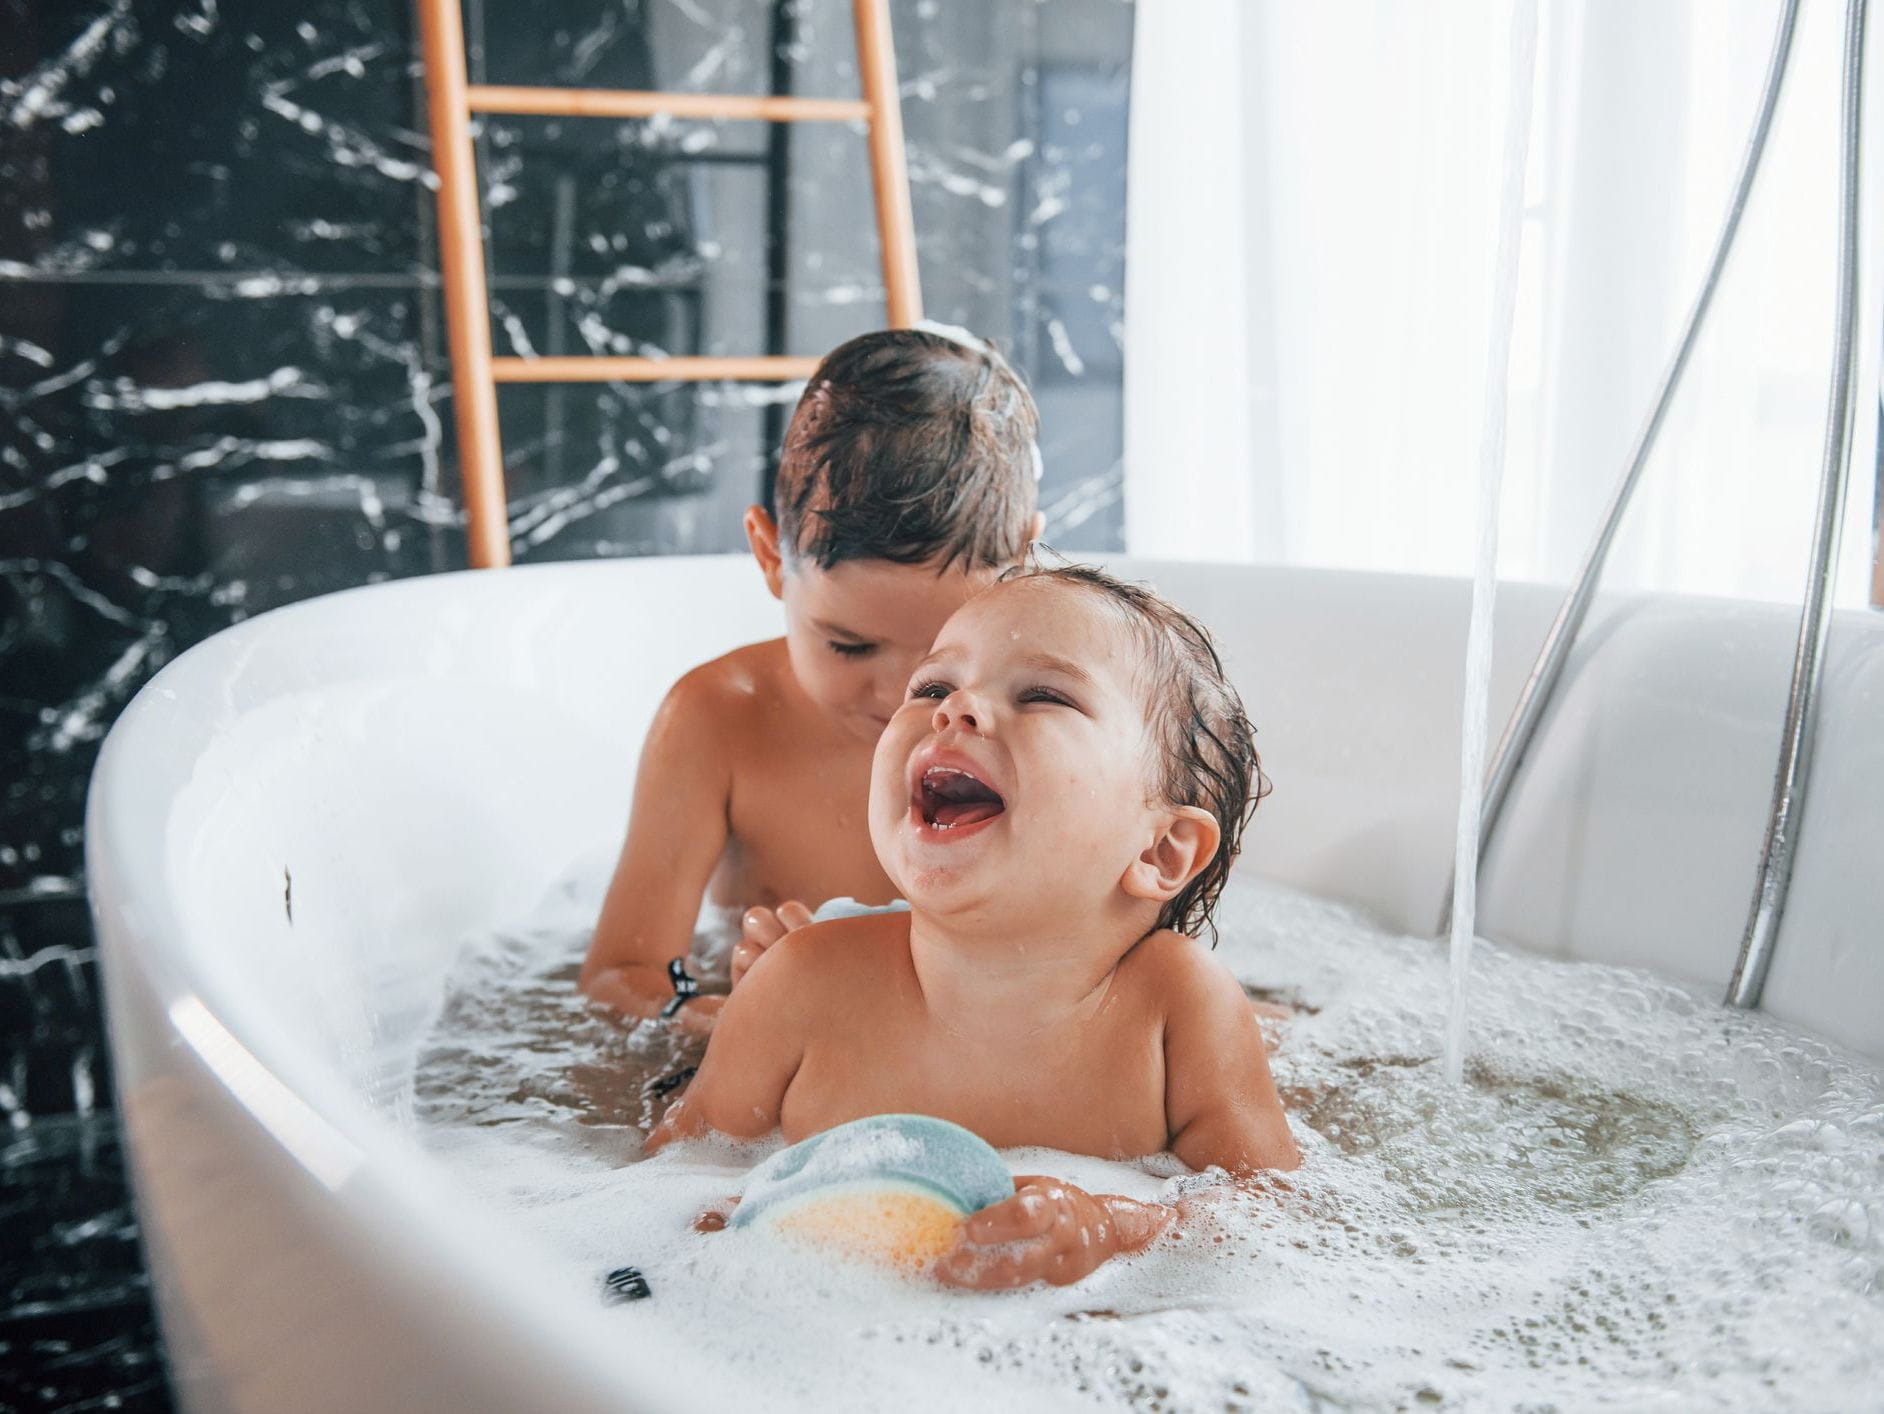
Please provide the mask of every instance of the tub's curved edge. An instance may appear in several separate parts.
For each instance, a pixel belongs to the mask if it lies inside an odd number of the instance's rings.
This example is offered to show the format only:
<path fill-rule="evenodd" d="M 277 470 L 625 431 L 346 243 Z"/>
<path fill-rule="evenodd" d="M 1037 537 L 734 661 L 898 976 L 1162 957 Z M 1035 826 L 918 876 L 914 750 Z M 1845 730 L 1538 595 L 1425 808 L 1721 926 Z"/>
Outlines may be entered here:
<path fill-rule="evenodd" d="M 344 1347 L 322 1352 L 337 1362 L 373 1363 L 365 1345 L 396 1331 L 401 1342 L 444 1330 L 458 1333 L 432 1355 L 455 1362 L 472 1343 L 489 1377 L 466 1384 L 462 1372 L 437 1371 L 460 1410 L 548 1407 L 583 1411 L 736 1407 L 736 1391 L 675 1361 L 624 1359 L 625 1329 L 600 1306 L 567 1294 L 567 1276 L 539 1248 L 510 1234 L 495 1211 L 459 1187 L 447 1169 L 293 1047 L 264 1063 L 226 1022 L 212 979 L 192 978 L 183 960 L 181 922 L 164 883 L 161 845 L 168 806 L 191 764 L 185 742 L 208 740 L 217 724 L 182 718 L 176 689 L 288 620 L 331 612 L 333 601 L 362 595 L 459 598 L 467 584 L 494 578 L 471 571 L 355 588 L 260 614 L 181 654 L 135 696 L 105 738 L 88 785 L 85 814 L 87 894 L 98 943 L 118 1106 L 171 1369 L 183 1407 L 193 1410 L 382 1407 L 335 1403 L 334 1370 L 292 1404 L 298 1387 L 272 1387 L 252 1364 L 269 1356 L 210 1337 L 201 1248 L 219 1244 L 224 1214 L 180 1213 L 180 1197 L 224 1156 L 181 1151 L 205 1132 L 251 1161 L 265 1148 L 279 1192 L 246 1199 L 287 1213 L 326 1208 L 347 1218 L 350 1253 L 382 1255 L 382 1270 L 349 1269 L 359 1283 L 342 1314 Z M 633 562 L 526 567 L 491 592 L 510 592 L 526 577 L 538 591 L 583 579 L 634 578 Z M 269 1258 L 250 1231 L 247 1265 L 264 1272 Z M 130 764 L 153 759 L 176 779 L 154 780 Z M 298 1267 L 318 1266 L 321 1252 L 285 1254 Z M 182 1186 L 164 1173 L 194 1164 L 197 1176 Z M 316 1219 L 311 1242 L 335 1235 Z M 429 1396 L 425 1371 L 409 1372 Z M 240 1253 L 216 1254 L 225 1269 Z"/>

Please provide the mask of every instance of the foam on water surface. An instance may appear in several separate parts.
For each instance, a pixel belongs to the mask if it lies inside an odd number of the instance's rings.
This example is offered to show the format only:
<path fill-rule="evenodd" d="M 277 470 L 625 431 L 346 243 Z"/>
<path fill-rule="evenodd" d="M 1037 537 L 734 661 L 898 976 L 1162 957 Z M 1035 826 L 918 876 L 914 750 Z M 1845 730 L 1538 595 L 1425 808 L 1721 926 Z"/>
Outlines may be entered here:
<path fill-rule="evenodd" d="M 1447 961 L 1433 941 L 1389 936 L 1350 910 L 1267 886 L 1239 884 L 1224 898 L 1222 957 L 1254 993 L 1300 1006 L 1272 1062 L 1305 1158 L 1301 1169 L 1235 1190 L 1187 1173 L 1169 1157 L 1125 1165 L 1047 1151 L 1008 1151 L 1013 1171 L 1053 1173 L 1095 1190 L 1193 1201 L 1178 1234 L 1069 1288 L 971 1295 L 828 1258 L 751 1229 L 696 1234 L 693 1218 L 741 1188 L 751 1167 L 778 1147 L 687 1144 L 640 1162 L 641 1134 L 675 1092 L 660 1085 L 698 1058 L 662 1030 L 620 1027 L 575 999 L 573 976 L 585 940 L 560 922 L 477 945 L 464 958 L 416 1087 L 423 1139 L 463 1181 L 565 1258 L 570 1289 L 596 1301 L 604 1273 L 630 1263 L 646 1273 L 653 1297 L 618 1308 L 625 1352 L 747 1372 L 773 1407 L 951 1409 L 1884 1409 L 1884 1083 L 1877 1070 L 1819 1042 L 1638 972 L 1536 959 L 1480 944 L 1473 959 L 1473 1059 L 1462 1087 L 1442 1078 Z"/>

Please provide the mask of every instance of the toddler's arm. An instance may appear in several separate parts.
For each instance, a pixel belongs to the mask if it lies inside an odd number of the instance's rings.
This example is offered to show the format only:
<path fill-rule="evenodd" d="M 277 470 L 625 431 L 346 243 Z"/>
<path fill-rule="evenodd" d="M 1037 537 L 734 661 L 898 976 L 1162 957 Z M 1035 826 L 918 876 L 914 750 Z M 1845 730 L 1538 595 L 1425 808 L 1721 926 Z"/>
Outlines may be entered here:
<path fill-rule="evenodd" d="M 1196 1171 L 1218 1166 L 1238 1176 L 1266 1169 L 1293 1170 L 1301 1161 L 1270 1072 L 1267 1051 L 1259 1022 L 1236 979 L 1210 956 L 1197 953 L 1182 984 L 1173 987 L 1173 1004 L 1165 1029 L 1166 1111 L 1173 1153 Z"/>
<path fill-rule="evenodd" d="M 1175 963 L 1164 979 L 1171 999 L 1165 1026 L 1166 1113 L 1172 1151 L 1192 1169 L 1222 1168 L 1240 1177 L 1264 1169 L 1294 1169 L 1301 1162 L 1269 1070 L 1264 1039 L 1247 997 L 1230 973 L 1205 955 L 1171 952 Z M 1016 1195 L 971 1217 L 961 1247 L 937 1264 L 936 1275 L 947 1283 L 982 1289 L 1016 1287 L 1041 1279 L 1057 1285 L 1077 1281 L 1113 1257 L 1143 1250 L 1180 1215 L 1180 1207 L 1087 1193 L 1073 1185 L 1047 1178 L 1018 1179 Z"/>
<path fill-rule="evenodd" d="M 642 749 L 627 835 L 579 979 L 584 993 L 637 1018 L 655 1016 L 675 995 L 666 967 L 688 952 L 704 892 L 727 843 L 732 778 L 725 745 L 725 713 L 714 683 L 698 669 L 676 683 L 657 713 Z M 702 998 L 682 1006 L 675 1019 L 688 1029 L 708 1030 L 720 999 Z"/>
<path fill-rule="evenodd" d="M 649 1154 L 677 1139 L 698 1137 L 711 1130 L 738 1139 L 761 1138 L 779 1127 L 783 1099 L 802 1062 L 804 1037 L 790 948 L 778 948 L 763 956 L 738 988 L 727 998 L 700 1067 L 681 1099 L 673 1104 L 651 1133 L 644 1150 Z"/>

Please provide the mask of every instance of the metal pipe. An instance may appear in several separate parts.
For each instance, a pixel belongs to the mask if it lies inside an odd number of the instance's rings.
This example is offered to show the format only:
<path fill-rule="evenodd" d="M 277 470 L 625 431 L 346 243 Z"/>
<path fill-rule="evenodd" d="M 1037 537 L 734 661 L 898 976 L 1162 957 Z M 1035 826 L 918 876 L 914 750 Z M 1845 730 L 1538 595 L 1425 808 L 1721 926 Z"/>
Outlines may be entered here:
<path fill-rule="evenodd" d="M 1597 534 L 1586 551 L 1572 587 L 1558 609 L 1496 747 L 1487 775 L 1478 849 L 1483 861 L 1516 777 L 1559 682 L 1570 651 L 1592 603 L 1600 576 L 1625 512 L 1657 440 L 1712 303 L 1735 240 L 1767 143 L 1795 33 L 1799 0 L 1784 0 L 1754 123 L 1714 250 L 1678 343 L 1638 437 L 1626 469 L 1613 492 Z M 1443 909 L 1440 932 L 1448 930 L 1453 905 L 1450 888 Z"/>
<path fill-rule="evenodd" d="M 1760 1000 L 1784 912 L 1810 773 L 1816 699 L 1831 618 L 1831 602 L 1850 463 L 1855 389 L 1863 49 L 1867 0 L 1848 0 L 1842 69 L 1841 191 L 1834 355 L 1816 524 L 1771 808 L 1749 917 L 1726 997 L 1728 1005 L 1750 1009 Z"/>

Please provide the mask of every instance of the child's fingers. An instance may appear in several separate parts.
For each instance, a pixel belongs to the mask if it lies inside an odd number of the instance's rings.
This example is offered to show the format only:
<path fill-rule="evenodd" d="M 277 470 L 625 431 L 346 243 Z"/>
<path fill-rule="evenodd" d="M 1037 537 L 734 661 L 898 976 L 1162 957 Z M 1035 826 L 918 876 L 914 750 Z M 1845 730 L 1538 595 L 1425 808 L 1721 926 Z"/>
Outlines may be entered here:
<path fill-rule="evenodd" d="M 938 1260 L 934 1269 L 936 1277 L 946 1284 L 977 1290 L 1004 1290 L 1026 1285 L 1042 1278 L 1048 1255 L 1047 1250 L 1036 1243 L 1024 1246 L 990 1252 L 966 1245 Z"/>
<path fill-rule="evenodd" d="M 735 988 L 763 951 L 760 946 L 749 941 L 743 940 L 735 946 L 730 963 L 730 984 Z"/>
<path fill-rule="evenodd" d="M 1057 1249 L 1046 1256 L 1040 1276 L 1048 1283 L 1057 1286 L 1069 1285 L 1082 1279 L 1099 1265 L 1103 1257 L 1095 1254 L 1093 1247 Z"/>
<path fill-rule="evenodd" d="M 1137 1251 L 1147 1246 L 1171 1225 L 1175 1216 L 1172 1209 L 1162 1204 L 1135 1202 L 1114 1197 L 1107 1202 L 1108 1214 L 1114 1226 L 1119 1249 L 1125 1251 Z"/>
<path fill-rule="evenodd" d="M 1035 1238 L 1043 1235 L 1052 1227 L 1058 1212 L 1057 1206 L 1036 1190 L 1025 1189 L 1012 1197 L 980 1210 L 969 1218 L 965 1227 L 965 1239 L 972 1244 L 986 1246 Z"/>
<path fill-rule="evenodd" d="M 747 910 L 741 918 L 742 942 L 753 944 L 761 952 L 790 930 L 780 921 L 779 915 L 769 908 L 757 905 Z"/>
<path fill-rule="evenodd" d="M 736 986 L 760 955 L 787 934 L 812 923 L 812 911 L 801 902 L 794 900 L 782 903 L 776 910 L 760 906 L 748 909 L 741 919 L 741 938 L 733 953 L 730 972 L 732 984 Z"/>

